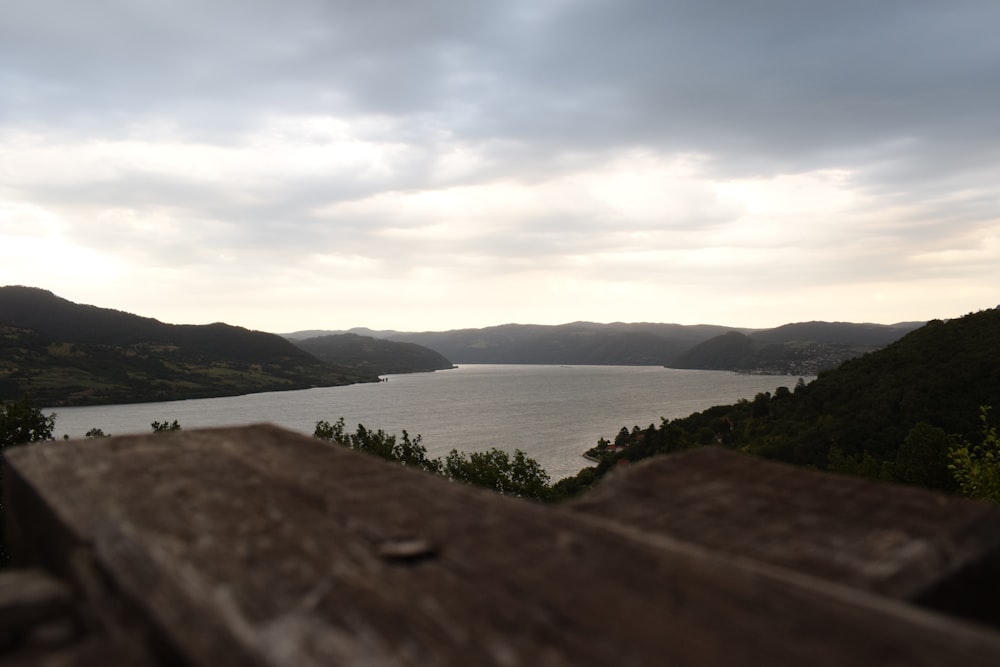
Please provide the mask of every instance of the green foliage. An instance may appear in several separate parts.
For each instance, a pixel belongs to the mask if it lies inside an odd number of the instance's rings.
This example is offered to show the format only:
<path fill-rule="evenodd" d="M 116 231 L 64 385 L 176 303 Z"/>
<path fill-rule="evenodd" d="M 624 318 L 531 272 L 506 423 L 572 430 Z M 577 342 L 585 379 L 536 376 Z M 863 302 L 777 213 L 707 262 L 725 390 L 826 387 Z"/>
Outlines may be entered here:
<path fill-rule="evenodd" d="M 169 422 L 165 421 L 153 421 L 151 424 L 151 428 L 154 433 L 178 431 L 181 430 L 181 426 L 177 420 L 173 420 L 172 422 Z"/>
<path fill-rule="evenodd" d="M 655 433 L 622 430 L 618 436 L 629 444 L 622 450 L 597 456 L 604 464 L 578 482 L 582 488 L 621 460 L 636 460 L 676 449 L 714 444 L 788 463 L 864 476 L 873 479 L 915 484 L 951 493 L 964 484 L 979 497 L 988 497 L 992 470 L 988 433 L 977 448 L 956 446 L 977 438 L 982 429 L 969 406 L 1000 405 L 1000 307 L 945 322 L 932 321 L 885 348 L 843 363 L 837 369 L 823 372 L 812 383 L 797 382 L 792 392 L 780 386 L 773 394 L 766 392 L 728 406 L 717 406 L 662 425 Z M 574 482 L 564 482 L 559 488 L 571 488 Z M 949 472 L 949 461 L 956 473 Z"/>
<path fill-rule="evenodd" d="M 991 426 L 989 422 L 990 407 L 984 406 L 979 409 L 982 428 L 982 440 L 980 444 L 974 445 L 965 444 L 950 451 L 951 464 L 949 467 L 963 495 L 972 498 L 988 500 L 1000 503 L 1000 439 L 995 426 Z"/>
<path fill-rule="evenodd" d="M 603 460 L 602 463 L 595 467 L 590 467 L 582 469 L 577 475 L 564 478 L 552 485 L 547 499 L 551 502 L 561 502 L 579 495 L 592 486 L 600 477 L 599 469 L 606 464 Z"/>
<path fill-rule="evenodd" d="M 370 430 L 360 424 L 354 433 L 346 433 L 344 417 L 340 417 L 336 422 L 320 421 L 315 424 L 314 437 L 401 464 L 408 467 L 415 467 L 429 472 L 440 473 L 442 464 L 440 460 L 428 458 L 426 448 L 421 444 L 422 436 L 411 438 L 406 430 L 402 430 L 402 436 L 398 439 L 382 430 Z"/>
<path fill-rule="evenodd" d="M 319 439 L 341 445 L 350 447 L 350 443 L 345 436 L 345 419 L 342 417 L 332 424 L 330 422 L 323 420 L 317 422 L 315 427 L 313 436 Z"/>
<path fill-rule="evenodd" d="M 513 457 L 503 450 L 494 448 L 483 452 L 463 453 L 453 449 L 444 460 L 444 474 L 454 480 L 492 489 L 500 493 L 539 500 L 544 500 L 548 496 L 550 479 L 548 474 L 535 460 L 530 458 L 520 449 L 516 450 Z"/>
<path fill-rule="evenodd" d="M 47 440 L 51 440 L 55 421 L 55 414 L 46 415 L 34 405 L 30 398 L 25 397 L 21 399 L 4 403 L 0 401 L 0 448 L 6 448 L 12 446 Z"/>
<path fill-rule="evenodd" d="M 851 456 L 846 454 L 838 447 L 834 446 L 829 450 L 827 469 L 832 472 L 863 477 L 874 480 L 889 481 L 893 480 L 891 467 L 886 463 L 878 461 L 871 454 L 866 452 L 859 456 Z"/>
<path fill-rule="evenodd" d="M 501 450 L 494 448 L 488 451 L 468 454 L 453 449 L 444 460 L 428 457 L 420 435 L 412 439 L 404 429 L 400 438 L 381 430 L 371 430 L 359 424 L 354 433 L 347 432 L 344 418 L 340 417 L 336 422 L 320 421 L 315 424 L 314 437 L 407 466 L 442 475 L 454 480 L 488 488 L 504 494 L 539 500 L 548 498 L 550 478 L 540 464 L 520 450 L 516 450 L 513 457 Z"/>
<path fill-rule="evenodd" d="M 953 493 L 957 489 L 956 482 L 949 471 L 950 452 L 959 445 L 959 440 L 939 427 L 932 426 L 924 422 L 919 422 L 910 430 L 896 454 L 896 458 L 892 470 L 892 476 L 895 481 Z"/>
<path fill-rule="evenodd" d="M 85 433 L 85 438 L 97 438 L 110 437 L 110 434 L 106 434 L 102 429 L 94 427 L 96 428 L 92 428 Z M 154 432 L 156 429 L 154 426 Z"/>

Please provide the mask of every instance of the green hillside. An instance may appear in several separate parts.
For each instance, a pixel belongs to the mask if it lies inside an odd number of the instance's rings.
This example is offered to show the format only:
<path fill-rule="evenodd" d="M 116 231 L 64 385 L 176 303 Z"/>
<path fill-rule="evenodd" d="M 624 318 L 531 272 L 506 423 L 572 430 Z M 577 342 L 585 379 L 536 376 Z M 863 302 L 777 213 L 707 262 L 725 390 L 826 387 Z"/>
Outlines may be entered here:
<path fill-rule="evenodd" d="M 296 346 L 323 361 L 352 369 L 360 373 L 379 375 L 433 371 L 453 368 L 453 364 L 443 356 L 425 347 L 411 343 L 390 341 L 349 333 L 344 333 L 292 341 Z"/>
<path fill-rule="evenodd" d="M 0 401 L 31 394 L 36 402 L 49 405 L 94 404 L 172 400 L 335 385 L 377 380 L 377 375 L 322 362 L 279 336 L 219 323 L 208 325 L 174 325 L 118 311 L 73 303 L 44 290 L 27 287 L 1 287 L 0 292 Z"/>
<path fill-rule="evenodd" d="M 864 324 L 833 322 L 807 322 L 788 324 L 771 329 L 753 331 L 748 334 L 732 331 L 700 343 L 681 354 L 669 365 L 674 368 L 713 370 L 730 370 L 749 373 L 799 375 L 815 375 L 823 370 L 835 368 L 845 361 L 879 349 L 893 342 L 920 325 L 912 323 L 892 325 Z"/>
<path fill-rule="evenodd" d="M 947 467 L 947 449 L 962 441 L 977 443 L 983 438 L 979 406 L 1000 406 L 1000 307 L 945 322 L 932 321 L 885 348 L 848 361 L 807 384 L 781 388 L 732 405 L 714 407 L 690 416 L 641 429 L 623 430 L 616 439 L 623 447 L 612 453 L 594 452 L 605 459 L 598 469 L 585 471 L 564 485 L 564 490 L 586 485 L 620 460 L 634 460 L 679 449 L 716 444 L 790 463 L 864 475 L 892 481 L 914 483 L 950 491 L 956 487 Z"/>

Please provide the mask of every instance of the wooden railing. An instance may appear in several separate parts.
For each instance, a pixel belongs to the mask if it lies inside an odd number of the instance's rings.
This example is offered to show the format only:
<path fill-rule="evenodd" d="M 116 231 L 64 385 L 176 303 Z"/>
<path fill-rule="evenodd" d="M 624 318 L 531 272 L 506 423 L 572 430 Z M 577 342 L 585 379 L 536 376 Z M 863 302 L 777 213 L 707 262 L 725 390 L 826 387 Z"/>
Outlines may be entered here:
<path fill-rule="evenodd" d="M 490 493 L 364 456 L 270 425 L 39 444 L 8 451 L 4 485 L 8 538 L 14 568 L 0 576 L 0 661 L 12 664 L 374 665 L 999 665 L 997 586 L 1000 564 L 1000 507 L 796 469 L 713 448 L 659 458 L 615 474 L 588 496 L 566 506 L 546 506 Z"/>

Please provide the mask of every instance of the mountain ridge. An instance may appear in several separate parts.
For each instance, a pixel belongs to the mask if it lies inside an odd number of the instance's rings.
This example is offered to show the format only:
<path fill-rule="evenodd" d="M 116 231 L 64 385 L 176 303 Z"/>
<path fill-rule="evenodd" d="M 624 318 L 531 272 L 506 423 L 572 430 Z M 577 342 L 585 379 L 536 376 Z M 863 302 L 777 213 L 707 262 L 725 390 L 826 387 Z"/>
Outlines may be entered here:
<path fill-rule="evenodd" d="M 684 325 L 668 323 L 611 323 L 573 322 L 560 325 L 507 324 L 477 329 L 469 328 L 441 331 L 407 332 L 356 328 L 336 333 L 361 333 L 390 340 L 416 343 L 436 351 L 457 364 L 568 364 L 657 365 L 672 367 L 786 374 L 811 374 L 892 342 L 922 323 L 900 323 L 889 325 L 866 323 L 820 322 L 792 323 L 769 329 L 754 329 L 716 325 Z M 696 354 L 691 358 L 684 357 L 698 346 L 731 333 L 749 337 L 754 350 L 763 351 L 755 358 L 749 349 L 742 355 L 733 356 L 726 364 L 705 361 Z M 290 339 L 321 334 L 321 329 L 283 334 Z"/>
<path fill-rule="evenodd" d="M 672 367 L 687 369 L 722 370 L 764 374 L 815 375 L 821 371 L 836 367 L 845 361 L 885 347 L 917 327 L 914 323 L 882 324 L 810 321 L 786 324 L 772 329 L 758 330 L 745 334 L 734 331 L 702 342 L 683 353 L 673 362 Z"/>
<path fill-rule="evenodd" d="M 442 355 L 422 346 L 412 343 L 385 340 L 353 333 L 343 333 L 312 337 L 301 340 L 292 340 L 293 344 L 322 361 L 350 368 L 360 372 L 372 372 L 378 375 L 436 371 L 454 368 L 453 364 Z"/>
<path fill-rule="evenodd" d="M 40 288 L 20 286 L 0 287 L 0 401 L 30 395 L 37 402 L 53 406 L 160 401 L 212 397 L 377 381 L 383 369 L 371 359 L 360 354 L 341 364 L 325 362 L 279 335 L 221 323 L 202 325 L 168 324 L 155 319 L 91 305 L 74 303 Z M 378 354 L 380 363 L 390 363 L 392 352 L 383 348 Z M 401 345 L 409 356 L 414 352 Z"/>

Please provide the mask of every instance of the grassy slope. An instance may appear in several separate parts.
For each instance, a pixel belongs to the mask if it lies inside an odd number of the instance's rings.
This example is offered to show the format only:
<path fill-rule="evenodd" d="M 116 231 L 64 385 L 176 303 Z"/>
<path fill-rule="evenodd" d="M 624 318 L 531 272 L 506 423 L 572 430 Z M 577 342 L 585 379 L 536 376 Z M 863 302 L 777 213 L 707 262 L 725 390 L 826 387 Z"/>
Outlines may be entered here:
<path fill-rule="evenodd" d="M 377 379 L 374 373 L 324 363 L 279 336 L 218 323 L 209 325 L 173 325 L 119 311 L 72 303 L 43 290 L 24 287 L 4 287 L 0 289 L 0 400 L 11 399 L 30 393 L 37 402 L 52 405 L 158 401 L 337 385 Z"/>

